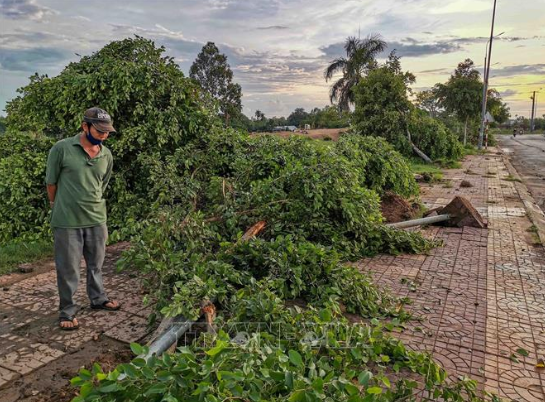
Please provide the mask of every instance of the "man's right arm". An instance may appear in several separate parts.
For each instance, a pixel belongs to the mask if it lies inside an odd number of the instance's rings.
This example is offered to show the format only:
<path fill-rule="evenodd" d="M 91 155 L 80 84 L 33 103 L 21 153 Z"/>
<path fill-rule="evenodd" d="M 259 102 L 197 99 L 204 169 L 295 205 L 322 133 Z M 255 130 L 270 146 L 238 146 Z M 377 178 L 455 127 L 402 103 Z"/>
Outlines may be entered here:
<path fill-rule="evenodd" d="M 57 189 L 57 185 L 55 184 L 47 184 L 47 192 L 50 204 L 52 206 L 55 200 L 55 197 Z"/>
<path fill-rule="evenodd" d="M 50 206 L 53 206 L 56 194 L 57 188 L 57 183 L 60 173 L 62 161 L 62 157 L 61 153 L 58 148 L 54 146 L 50 151 L 47 161 L 46 178 L 46 185 L 48 197 L 50 202 Z"/>

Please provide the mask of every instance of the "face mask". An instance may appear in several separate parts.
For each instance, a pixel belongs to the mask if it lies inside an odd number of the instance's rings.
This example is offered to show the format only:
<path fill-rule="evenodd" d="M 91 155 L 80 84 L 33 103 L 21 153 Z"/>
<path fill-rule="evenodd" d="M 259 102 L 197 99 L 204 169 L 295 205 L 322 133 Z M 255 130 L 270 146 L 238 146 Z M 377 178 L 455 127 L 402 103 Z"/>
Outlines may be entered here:
<path fill-rule="evenodd" d="M 90 133 L 90 131 L 86 132 L 86 137 L 91 144 L 95 145 L 99 145 L 103 142 L 100 140 L 98 140 L 93 137 Z"/>

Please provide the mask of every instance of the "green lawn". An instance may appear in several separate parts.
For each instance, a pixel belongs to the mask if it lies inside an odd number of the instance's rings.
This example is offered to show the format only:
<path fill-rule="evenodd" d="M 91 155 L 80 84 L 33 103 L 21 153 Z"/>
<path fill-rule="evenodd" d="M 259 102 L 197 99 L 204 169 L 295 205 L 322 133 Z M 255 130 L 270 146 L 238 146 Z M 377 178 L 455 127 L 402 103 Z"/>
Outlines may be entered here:
<path fill-rule="evenodd" d="M 12 272 L 19 264 L 38 260 L 51 257 L 53 254 L 53 246 L 51 242 L 43 240 L 39 241 L 24 243 L 21 242 L 17 243 L 11 243 L 0 245 L 0 275 L 3 275 Z"/>
<path fill-rule="evenodd" d="M 435 165 L 431 164 L 422 163 L 414 159 L 409 161 L 410 167 L 412 172 L 418 174 L 424 175 L 425 174 L 429 175 L 433 179 L 430 181 L 440 181 L 443 176 L 441 169 Z"/>

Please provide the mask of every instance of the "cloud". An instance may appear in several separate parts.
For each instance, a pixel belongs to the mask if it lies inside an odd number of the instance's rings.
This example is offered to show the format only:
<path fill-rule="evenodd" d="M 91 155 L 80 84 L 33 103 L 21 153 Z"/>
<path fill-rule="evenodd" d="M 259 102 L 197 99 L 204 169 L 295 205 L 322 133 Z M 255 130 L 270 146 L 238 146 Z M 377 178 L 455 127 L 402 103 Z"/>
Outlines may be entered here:
<path fill-rule="evenodd" d="M 34 0 L 0 0 L 0 13 L 10 19 L 22 19 L 41 20 L 47 15 L 53 14 L 56 12 L 46 7 L 40 5 Z"/>
<path fill-rule="evenodd" d="M 66 51 L 60 50 L 56 48 L 43 48 L 21 49 L 11 49 L 3 48 L 0 54 L 0 68 L 7 71 L 36 72 L 44 73 L 51 69 L 59 69 L 66 64 L 71 55 Z"/>
<path fill-rule="evenodd" d="M 507 90 L 499 92 L 502 98 L 505 98 L 512 97 L 518 93 L 516 90 L 508 89 Z"/>
<path fill-rule="evenodd" d="M 421 74 L 419 73 L 426 74 L 443 74 L 448 72 L 452 70 L 450 70 L 446 68 L 436 68 L 438 69 L 434 69 L 418 71 L 417 74 Z"/>
<path fill-rule="evenodd" d="M 473 13 L 490 10 L 491 6 L 490 2 L 486 1 L 478 0 L 454 0 L 456 1 L 451 1 L 444 5 L 438 8 L 433 8 L 430 10 L 431 14 L 442 14 L 465 13 Z"/>
<path fill-rule="evenodd" d="M 452 53 L 463 49 L 459 44 L 446 41 L 442 41 L 433 43 L 425 43 L 419 42 L 410 38 L 407 38 L 402 42 L 393 41 L 388 43 L 388 51 L 395 50 L 398 56 L 409 57 L 418 57 L 439 54 Z"/>
<path fill-rule="evenodd" d="M 506 77 L 524 75 L 545 75 L 545 64 L 524 64 L 520 65 L 507 66 L 499 69 L 491 70 L 493 77 Z"/>
<path fill-rule="evenodd" d="M 282 30 L 289 29 L 289 27 L 280 25 L 272 25 L 274 26 L 257 27 L 258 30 Z"/>

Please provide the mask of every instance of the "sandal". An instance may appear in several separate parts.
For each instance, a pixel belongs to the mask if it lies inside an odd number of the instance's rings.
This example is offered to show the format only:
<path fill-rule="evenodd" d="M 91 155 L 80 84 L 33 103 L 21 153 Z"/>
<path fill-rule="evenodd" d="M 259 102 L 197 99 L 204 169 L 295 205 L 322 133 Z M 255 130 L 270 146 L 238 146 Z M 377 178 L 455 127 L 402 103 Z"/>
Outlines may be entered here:
<path fill-rule="evenodd" d="M 59 328 L 62 330 L 66 331 L 70 331 L 79 329 L 79 324 L 74 325 L 70 327 L 61 325 L 62 322 L 69 322 L 73 323 L 75 317 L 60 317 L 59 320 Z"/>
<path fill-rule="evenodd" d="M 115 311 L 120 309 L 121 305 L 118 303 L 116 307 L 112 307 L 108 306 L 105 305 L 113 301 L 110 300 L 107 300 L 100 304 L 97 305 L 91 304 L 91 309 L 98 309 L 102 310 Z"/>

